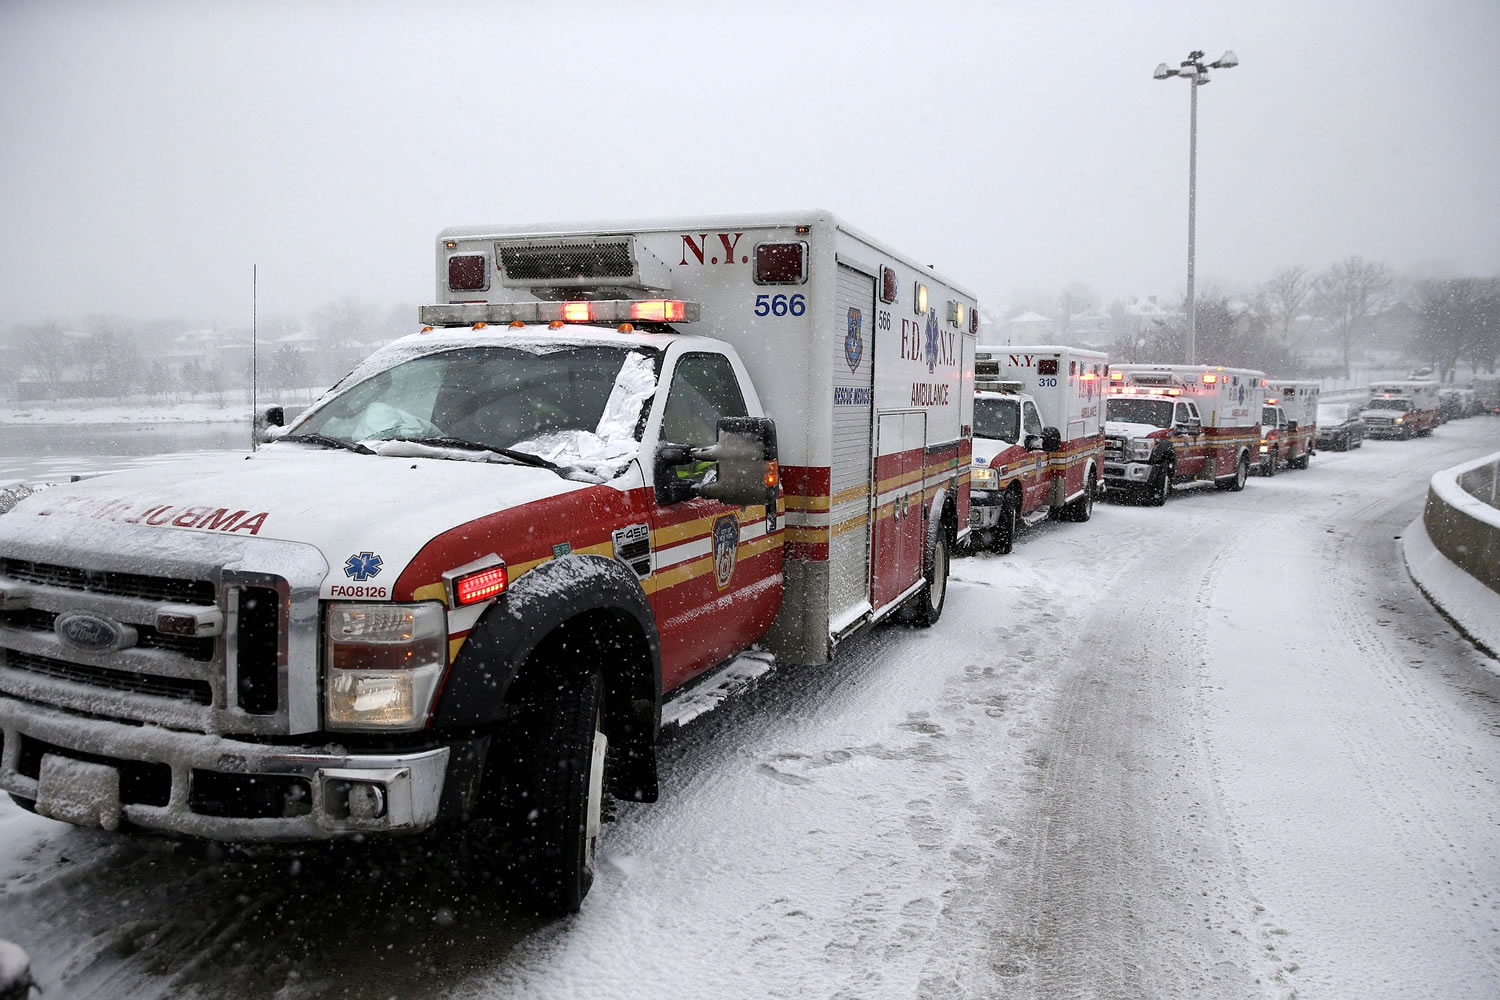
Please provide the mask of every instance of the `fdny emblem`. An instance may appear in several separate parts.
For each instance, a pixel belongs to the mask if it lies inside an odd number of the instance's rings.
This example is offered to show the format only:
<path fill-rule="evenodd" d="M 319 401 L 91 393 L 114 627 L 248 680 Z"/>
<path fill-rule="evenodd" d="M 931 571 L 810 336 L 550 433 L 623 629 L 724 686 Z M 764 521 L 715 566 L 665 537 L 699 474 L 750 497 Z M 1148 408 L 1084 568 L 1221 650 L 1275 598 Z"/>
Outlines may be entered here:
<path fill-rule="evenodd" d="M 930 307 L 925 330 L 925 358 L 930 372 L 934 372 L 939 356 L 939 328 L 935 309 Z"/>
<path fill-rule="evenodd" d="M 851 371 L 857 370 L 863 351 L 863 342 L 861 329 L 862 323 L 861 310 L 855 307 L 850 307 L 848 311 L 848 326 L 844 346 L 846 361 Z"/>
<path fill-rule="evenodd" d="M 718 588 L 723 589 L 729 585 L 735 568 L 740 532 L 738 519 L 735 514 L 725 514 L 715 520 L 712 535 L 715 574 Z"/>
<path fill-rule="evenodd" d="M 376 576 L 380 573 L 383 563 L 382 557 L 369 551 L 364 551 L 350 556 L 346 561 L 343 568 L 346 576 L 358 582 L 363 582 Z"/>

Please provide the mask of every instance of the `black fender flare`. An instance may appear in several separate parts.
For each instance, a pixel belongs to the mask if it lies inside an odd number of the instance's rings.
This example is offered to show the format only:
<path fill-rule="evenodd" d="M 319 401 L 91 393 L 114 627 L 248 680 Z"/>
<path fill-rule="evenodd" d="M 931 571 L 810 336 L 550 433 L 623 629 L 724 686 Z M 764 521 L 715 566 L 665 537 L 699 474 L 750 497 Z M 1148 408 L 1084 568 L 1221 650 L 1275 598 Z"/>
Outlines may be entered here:
<path fill-rule="evenodd" d="M 931 573 L 931 561 L 934 555 L 939 531 L 943 530 L 943 520 L 946 509 L 950 484 L 944 483 L 937 488 L 928 508 L 929 514 L 923 553 L 923 564 L 924 574 Z"/>
<path fill-rule="evenodd" d="M 517 578 L 477 621 L 450 667 L 431 722 L 439 730 L 481 730 L 501 716 L 509 688 L 525 662 L 558 626 L 589 612 L 610 611 L 629 617 L 644 637 L 651 694 L 651 732 L 653 740 L 660 721 L 661 691 L 661 654 L 654 613 L 635 573 L 617 561 L 599 555 L 571 554 L 546 562 Z"/>
<path fill-rule="evenodd" d="M 1152 455 L 1150 460 L 1151 464 L 1163 464 L 1169 459 L 1175 459 L 1175 448 L 1173 442 L 1167 439 L 1163 439 L 1157 443 L 1153 450 Z"/>

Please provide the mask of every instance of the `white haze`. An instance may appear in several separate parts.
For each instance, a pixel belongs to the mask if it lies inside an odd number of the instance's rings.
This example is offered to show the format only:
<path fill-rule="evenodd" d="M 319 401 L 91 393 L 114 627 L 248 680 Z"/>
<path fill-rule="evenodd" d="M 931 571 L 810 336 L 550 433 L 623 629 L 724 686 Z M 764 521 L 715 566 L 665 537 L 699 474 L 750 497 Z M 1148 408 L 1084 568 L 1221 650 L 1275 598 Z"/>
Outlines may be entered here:
<path fill-rule="evenodd" d="M 1244 288 L 1289 263 L 1317 269 L 1354 252 L 1423 275 L 1500 273 L 1500 61 L 1500 4 L 1485 0 L 1308 3 L 1120 2 L 596 3 L 49 3 L 7 0 L 0 16 L 0 325 L 102 313 L 248 323 L 252 265 L 259 265 L 261 314 L 299 314 L 344 295 L 383 305 L 430 298 L 433 236 L 442 225 L 829 207 L 884 240 L 927 259 L 992 303 L 1081 280 L 1105 295 L 1182 294 L 1185 266 L 1188 85 L 1151 79 L 1155 64 L 1233 48 L 1243 63 L 1200 90 L 1199 281 Z"/>

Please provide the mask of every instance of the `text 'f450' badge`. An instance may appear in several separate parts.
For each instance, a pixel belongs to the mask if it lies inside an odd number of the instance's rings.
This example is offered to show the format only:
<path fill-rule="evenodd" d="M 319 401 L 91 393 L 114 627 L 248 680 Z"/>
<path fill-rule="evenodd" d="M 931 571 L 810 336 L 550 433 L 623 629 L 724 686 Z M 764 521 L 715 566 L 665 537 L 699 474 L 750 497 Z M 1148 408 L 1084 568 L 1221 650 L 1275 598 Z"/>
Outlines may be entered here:
<path fill-rule="evenodd" d="M 363 582 L 380 574 L 383 563 L 382 557 L 369 551 L 364 551 L 350 556 L 344 565 L 344 572 L 346 576 L 358 582 Z"/>
<path fill-rule="evenodd" d="M 737 514 L 725 514 L 716 519 L 713 528 L 713 543 L 714 563 L 717 585 L 720 590 L 729 586 L 736 564 L 740 530 Z"/>

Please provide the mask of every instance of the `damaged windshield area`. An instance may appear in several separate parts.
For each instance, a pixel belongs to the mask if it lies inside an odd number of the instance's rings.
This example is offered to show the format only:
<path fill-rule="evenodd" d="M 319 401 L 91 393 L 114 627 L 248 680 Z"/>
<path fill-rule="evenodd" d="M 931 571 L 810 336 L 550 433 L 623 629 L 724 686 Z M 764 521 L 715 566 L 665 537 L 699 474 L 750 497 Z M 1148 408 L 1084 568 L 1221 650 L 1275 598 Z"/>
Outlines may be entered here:
<path fill-rule="evenodd" d="M 409 357 L 349 386 L 295 424 L 281 440 L 370 451 L 375 454 L 485 461 L 515 461 L 602 481 L 615 476 L 638 452 L 640 417 L 657 390 L 657 352 L 611 345 L 578 345 L 542 351 L 500 346 L 474 346 Z"/>
<path fill-rule="evenodd" d="M 1020 406 L 1018 400 L 979 396 L 975 398 L 973 434 L 977 438 L 1018 442 L 1020 433 Z"/>
<path fill-rule="evenodd" d="M 1164 428 L 1172 425 L 1173 401 L 1164 399 L 1114 397 L 1107 400 L 1106 419 L 1110 421 L 1151 425 Z"/>

